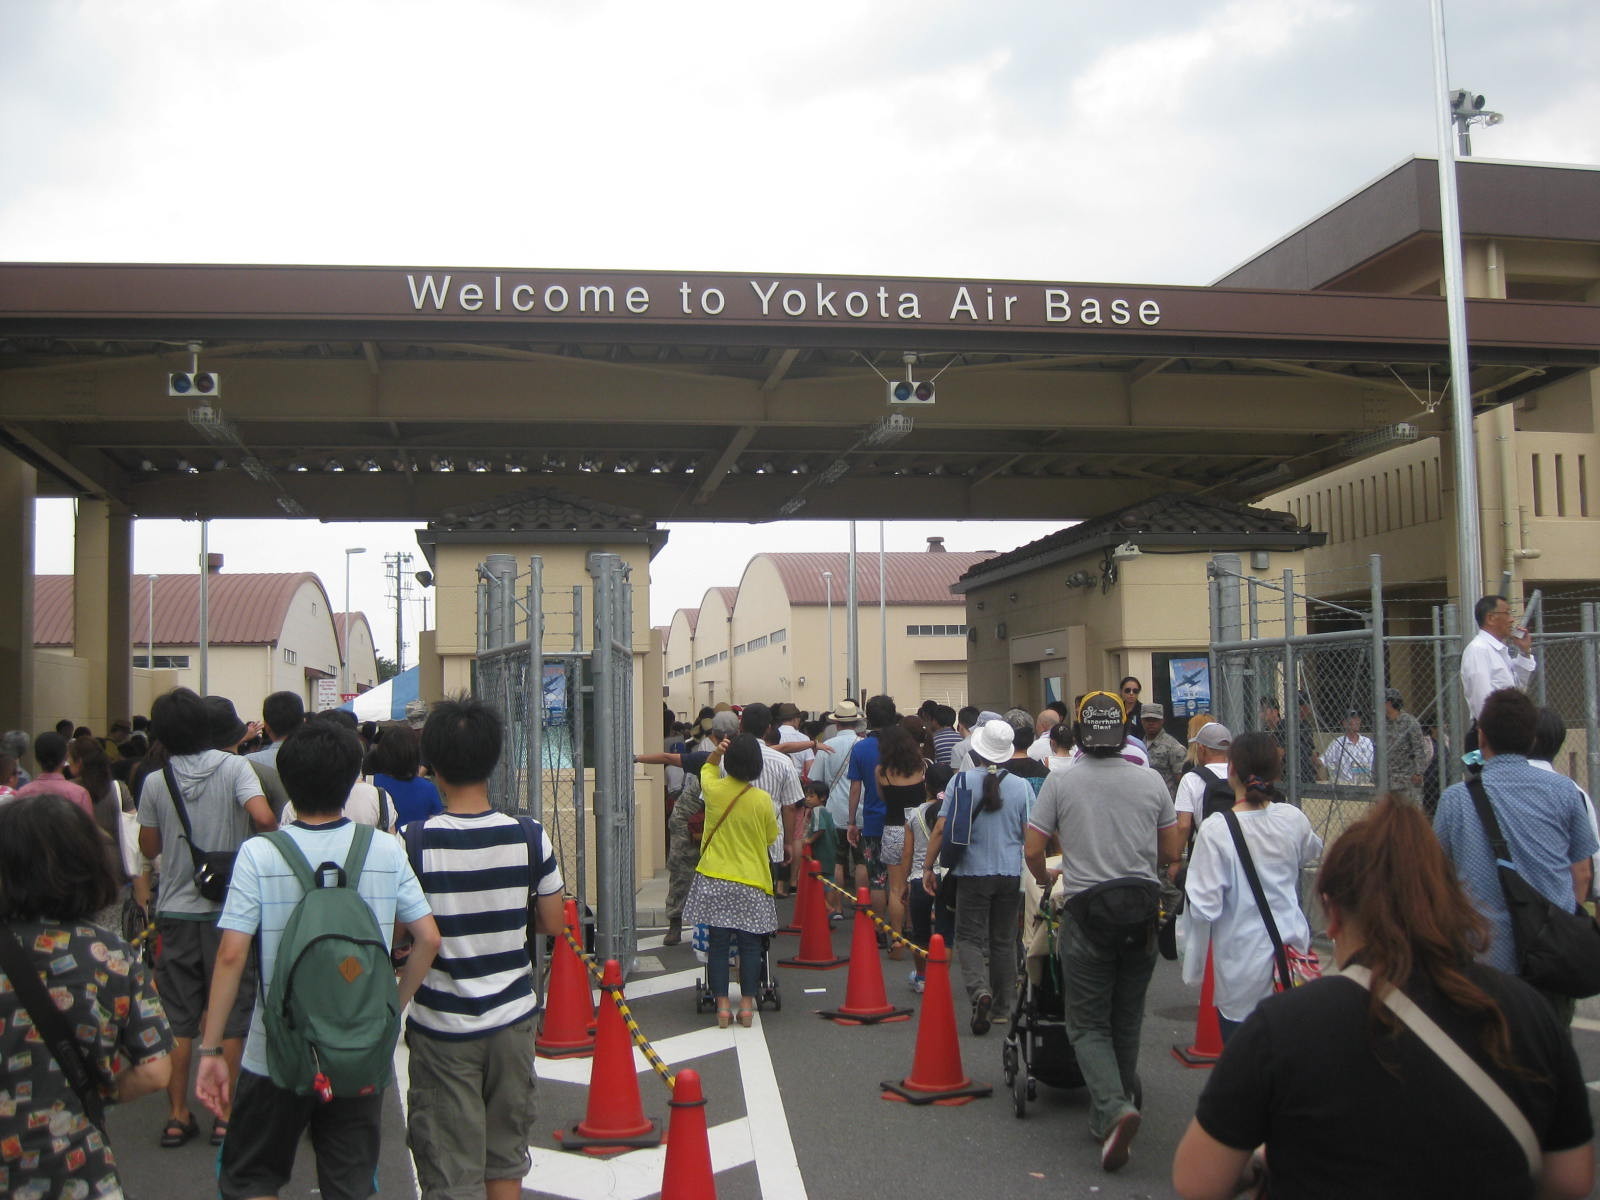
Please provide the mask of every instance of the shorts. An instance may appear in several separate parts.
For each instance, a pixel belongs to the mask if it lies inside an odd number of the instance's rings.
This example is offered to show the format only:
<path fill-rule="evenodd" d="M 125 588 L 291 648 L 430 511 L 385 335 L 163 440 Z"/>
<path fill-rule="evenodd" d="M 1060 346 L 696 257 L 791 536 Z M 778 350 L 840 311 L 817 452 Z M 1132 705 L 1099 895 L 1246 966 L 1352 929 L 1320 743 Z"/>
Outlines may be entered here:
<path fill-rule="evenodd" d="M 244 1069 L 239 1076 L 228 1131 L 219 1157 L 218 1186 L 223 1200 L 278 1195 L 290 1178 L 300 1137 L 309 1128 L 318 1184 L 325 1200 L 364 1200 L 377 1190 L 383 1094 L 337 1098 L 325 1103 L 312 1094 L 300 1096 L 275 1086 L 270 1079 Z"/>
<path fill-rule="evenodd" d="M 158 916 L 157 921 L 160 948 L 156 963 L 156 983 L 174 1037 L 196 1038 L 200 1033 L 221 933 L 212 919 L 197 921 Z M 233 1008 L 228 1017 L 224 1033 L 224 1039 L 243 1039 L 248 1033 L 257 987 L 256 956 L 252 952 L 246 958 Z"/>
<path fill-rule="evenodd" d="M 486 1181 L 524 1178 L 531 1168 L 530 1146 L 535 1111 L 534 1021 L 531 1017 L 475 1039 L 438 1039 L 412 1028 L 405 1037 L 410 1054 L 407 1137 L 424 1200 L 482 1196 Z"/>
<path fill-rule="evenodd" d="M 886 825 L 881 836 L 881 858 L 886 867 L 898 866 L 903 860 L 906 836 L 905 825 L 895 826 Z"/>
<path fill-rule="evenodd" d="M 887 886 L 888 864 L 883 861 L 882 835 L 871 835 L 859 834 L 857 845 L 853 848 L 852 861 L 854 866 L 865 868 L 868 888 L 872 890 L 884 890 Z"/>

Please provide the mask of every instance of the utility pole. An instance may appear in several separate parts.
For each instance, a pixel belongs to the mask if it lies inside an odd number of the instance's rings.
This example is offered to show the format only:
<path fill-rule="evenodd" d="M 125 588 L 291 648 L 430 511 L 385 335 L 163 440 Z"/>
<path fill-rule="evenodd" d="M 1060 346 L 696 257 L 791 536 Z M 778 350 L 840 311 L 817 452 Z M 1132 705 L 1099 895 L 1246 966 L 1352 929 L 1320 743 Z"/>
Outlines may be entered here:
<path fill-rule="evenodd" d="M 409 598 L 409 592 L 411 553 L 394 552 L 384 555 L 386 580 L 394 584 L 394 592 L 390 597 L 395 607 L 395 643 L 396 647 L 395 662 L 397 674 L 405 669 L 403 613 L 405 601 Z"/>

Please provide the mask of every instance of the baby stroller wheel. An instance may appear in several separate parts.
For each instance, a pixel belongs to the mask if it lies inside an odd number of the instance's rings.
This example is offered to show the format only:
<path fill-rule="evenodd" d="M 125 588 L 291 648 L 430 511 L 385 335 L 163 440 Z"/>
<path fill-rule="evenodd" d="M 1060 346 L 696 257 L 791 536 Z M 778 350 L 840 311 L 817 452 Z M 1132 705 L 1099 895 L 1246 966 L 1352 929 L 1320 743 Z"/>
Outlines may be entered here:
<path fill-rule="evenodd" d="M 1002 1061 L 1005 1084 L 1009 1087 L 1013 1082 L 1017 1073 L 1018 1052 L 1016 1046 L 1009 1041 L 1002 1047 Z"/>
<path fill-rule="evenodd" d="M 712 994 L 706 981 L 703 977 L 699 982 L 696 991 L 696 1014 L 702 1014 L 716 1008 L 716 999 Z"/>
<path fill-rule="evenodd" d="M 1019 1119 L 1025 1118 L 1028 1099 L 1031 1098 L 1033 1089 L 1029 1087 L 1026 1072 L 1018 1071 L 1011 1081 L 1011 1087 L 1014 1115 Z"/>

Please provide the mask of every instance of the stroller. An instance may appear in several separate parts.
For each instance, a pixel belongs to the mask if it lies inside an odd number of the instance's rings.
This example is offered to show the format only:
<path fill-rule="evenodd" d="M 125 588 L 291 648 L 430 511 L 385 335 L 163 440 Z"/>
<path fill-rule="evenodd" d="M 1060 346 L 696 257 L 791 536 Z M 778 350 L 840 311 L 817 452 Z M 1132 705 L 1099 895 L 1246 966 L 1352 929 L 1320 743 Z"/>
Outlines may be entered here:
<path fill-rule="evenodd" d="M 774 1012 L 782 1009 L 782 1001 L 777 980 L 771 969 L 771 935 L 762 938 L 761 981 L 755 996 L 755 1004 L 758 1011 L 770 1007 Z M 707 973 L 703 971 L 696 990 L 696 1013 L 704 1013 L 716 1009 L 716 998 L 711 990 Z M 707 963 L 708 943 L 708 926 L 696 925 L 693 933 L 692 943 L 696 959 L 703 964 Z M 737 971 L 736 952 L 730 947 L 730 954 L 734 955 L 732 970 Z"/>
<path fill-rule="evenodd" d="M 1043 891 L 1028 871 L 1023 873 L 1026 889 L 1022 958 L 1013 1010 L 1002 1051 L 1002 1063 L 1006 1085 L 1010 1088 L 1015 1117 L 1024 1118 L 1028 1102 L 1037 1099 L 1037 1083 L 1064 1089 L 1085 1085 L 1068 1037 L 1065 1020 L 1064 978 L 1053 927 L 1041 910 Z M 1050 866 L 1059 866 L 1059 859 L 1051 859 Z"/>

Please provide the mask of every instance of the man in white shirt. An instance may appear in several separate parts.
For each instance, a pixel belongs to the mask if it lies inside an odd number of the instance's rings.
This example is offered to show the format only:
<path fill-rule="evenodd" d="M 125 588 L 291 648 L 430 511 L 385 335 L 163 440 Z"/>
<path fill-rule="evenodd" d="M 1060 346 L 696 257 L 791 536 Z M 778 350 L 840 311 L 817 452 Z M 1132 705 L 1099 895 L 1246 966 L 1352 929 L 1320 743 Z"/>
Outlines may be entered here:
<path fill-rule="evenodd" d="M 1180 840 L 1187 846 L 1192 832 L 1198 824 L 1204 795 L 1210 780 L 1227 781 L 1229 750 L 1231 746 L 1231 732 L 1221 723 L 1207 722 L 1189 742 L 1195 747 L 1199 769 L 1181 774 L 1174 800 Z M 1176 876 L 1178 864 L 1173 864 L 1171 875 Z"/>
<path fill-rule="evenodd" d="M 1361 718 L 1357 709 L 1347 709 L 1343 724 L 1343 733 L 1326 747 L 1322 760 L 1329 782 L 1338 786 L 1369 786 L 1373 784 L 1373 772 L 1375 749 L 1373 742 L 1360 732 Z"/>
<path fill-rule="evenodd" d="M 1514 630 L 1509 602 L 1502 596 L 1484 596 L 1473 608 L 1479 631 L 1463 652 L 1460 668 L 1460 677 L 1470 721 L 1475 722 L 1488 695 L 1497 690 L 1508 687 L 1525 688 L 1536 670 L 1537 663 L 1531 652 L 1531 634 L 1526 630 Z"/>

